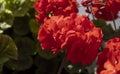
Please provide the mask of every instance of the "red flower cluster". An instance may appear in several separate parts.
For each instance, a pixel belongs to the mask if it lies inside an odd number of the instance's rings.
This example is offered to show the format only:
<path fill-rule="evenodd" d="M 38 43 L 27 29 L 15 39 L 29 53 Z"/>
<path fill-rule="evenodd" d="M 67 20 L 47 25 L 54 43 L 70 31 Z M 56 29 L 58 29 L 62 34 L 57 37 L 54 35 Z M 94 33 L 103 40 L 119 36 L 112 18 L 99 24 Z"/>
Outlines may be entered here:
<path fill-rule="evenodd" d="M 108 39 L 106 46 L 106 48 L 99 54 L 98 59 L 97 66 L 98 64 L 98 71 L 97 69 L 98 74 L 120 74 L 120 38 L 114 38 L 109 40 Z"/>
<path fill-rule="evenodd" d="M 120 10 L 120 0 L 93 0 L 95 1 L 91 0 L 87 1 L 83 0 L 82 3 L 83 6 L 86 6 L 91 5 L 92 9 L 90 10 L 87 8 L 87 10 L 85 10 L 90 12 L 91 10 L 93 14 L 96 18 L 98 18 L 103 19 L 107 21 L 113 20 L 113 18 L 116 19 L 118 18 L 118 13 Z"/>
<path fill-rule="evenodd" d="M 51 50 L 55 53 L 57 53 L 59 51 L 66 51 L 67 57 L 66 59 L 70 60 L 73 63 L 78 63 L 80 62 L 85 65 L 90 64 L 96 57 L 98 52 L 98 48 L 100 47 L 102 40 L 102 36 L 103 38 L 102 32 L 100 28 L 96 28 L 93 23 L 93 22 L 88 19 L 87 16 L 84 15 L 80 16 L 76 14 L 71 14 L 71 15 L 66 17 L 61 15 L 57 16 L 53 16 L 49 19 L 45 19 L 43 25 L 41 25 L 38 35 L 38 39 L 41 43 L 42 48 L 45 50 Z"/>
<path fill-rule="evenodd" d="M 78 3 L 75 1 L 77 0 L 37 0 L 34 5 L 35 10 L 39 13 L 36 15 L 36 20 L 41 23 L 44 21 L 44 18 L 48 18 L 53 15 L 56 15 L 54 16 L 58 15 L 62 15 L 67 16 L 71 14 L 72 13 L 77 13 L 78 11 L 78 7 L 77 9 Z"/>

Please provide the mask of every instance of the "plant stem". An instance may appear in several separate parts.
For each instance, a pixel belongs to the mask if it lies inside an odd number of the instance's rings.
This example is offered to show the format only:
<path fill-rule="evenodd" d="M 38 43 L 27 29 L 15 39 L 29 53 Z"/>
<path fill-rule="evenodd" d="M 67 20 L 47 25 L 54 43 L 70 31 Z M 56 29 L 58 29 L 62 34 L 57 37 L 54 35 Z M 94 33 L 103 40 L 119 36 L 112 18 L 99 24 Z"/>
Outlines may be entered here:
<path fill-rule="evenodd" d="M 62 70 L 63 70 L 64 64 L 66 60 L 66 56 L 65 56 L 62 61 L 58 70 L 57 74 L 61 74 Z"/>
<path fill-rule="evenodd" d="M 93 20 L 95 20 L 95 18 L 93 14 L 92 5 L 90 4 L 89 6 L 92 17 Z"/>
<path fill-rule="evenodd" d="M 111 14 L 113 21 L 114 28 L 116 33 L 117 33 L 117 31 L 115 19 L 113 13 L 111 11 Z"/>

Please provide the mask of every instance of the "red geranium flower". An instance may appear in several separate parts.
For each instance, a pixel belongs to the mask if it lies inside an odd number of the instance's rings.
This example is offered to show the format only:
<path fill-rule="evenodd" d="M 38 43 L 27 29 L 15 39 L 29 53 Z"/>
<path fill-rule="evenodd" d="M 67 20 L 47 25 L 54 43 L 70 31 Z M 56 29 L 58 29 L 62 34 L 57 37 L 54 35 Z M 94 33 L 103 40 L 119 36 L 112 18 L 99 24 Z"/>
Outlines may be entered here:
<path fill-rule="evenodd" d="M 84 16 L 80 16 L 76 14 L 71 14 L 71 15 L 66 17 L 62 16 L 53 16 L 49 19 L 47 19 L 45 20 L 43 25 L 40 28 L 38 35 L 38 39 L 41 43 L 42 48 L 45 50 L 51 50 L 55 53 L 57 53 L 59 51 L 66 51 L 67 57 L 66 59 L 70 60 L 72 63 L 76 63 L 80 62 L 85 65 L 86 65 L 93 61 L 96 57 L 98 52 L 98 48 L 100 47 L 103 35 L 102 36 L 102 32 L 100 28 L 96 28 L 92 22 L 86 17 L 88 16 L 82 15 Z"/>
<path fill-rule="evenodd" d="M 44 18 L 48 18 L 52 16 L 53 15 L 62 15 L 67 16 L 71 14 L 72 13 L 77 13 L 78 11 L 78 7 L 77 9 L 78 4 L 76 0 L 37 0 L 34 5 L 35 10 L 39 13 L 36 15 L 36 17 L 37 21 L 41 23 L 44 21 Z"/>
<path fill-rule="evenodd" d="M 116 0 L 96 0 L 89 2 L 91 1 L 87 2 L 89 1 L 85 1 L 83 0 L 82 4 L 85 6 L 86 4 L 86 7 L 88 3 L 89 7 L 91 3 L 92 10 L 87 9 L 86 11 L 92 11 L 93 15 L 97 18 L 103 19 L 107 21 L 113 20 L 113 16 L 115 20 L 116 19 L 118 18 L 118 13 L 120 10 L 120 1 Z"/>
<path fill-rule="evenodd" d="M 68 54 L 67 59 L 71 61 L 73 62 L 71 63 L 79 63 L 80 62 L 85 65 L 89 64 L 94 60 L 95 60 L 96 57 L 98 53 L 98 50 L 101 44 L 102 38 L 102 36 L 101 29 L 97 28 L 94 27 L 93 29 L 86 32 L 82 34 L 81 33 L 79 37 L 77 37 L 76 41 L 75 39 L 73 43 L 72 41 L 72 44 L 69 50 L 68 49 Z M 72 35 L 71 36 L 72 38 Z"/>
<path fill-rule="evenodd" d="M 98 71 L 97 69 L 98 74 L 120 74 L 120 38 L 114 38 L 109 40 L 108 39 L 106 46 L 107 47 L 103 50 L 104 51 L 100 53 L 102 54 L 99 54 L 98 60 L 97 65 L 98 63 Z"/>
<path fill-rule="evenodd" d="M 92 0 L 82 0 L 81 3 L 83 6 L 87 6 L 92 3 Z"/>

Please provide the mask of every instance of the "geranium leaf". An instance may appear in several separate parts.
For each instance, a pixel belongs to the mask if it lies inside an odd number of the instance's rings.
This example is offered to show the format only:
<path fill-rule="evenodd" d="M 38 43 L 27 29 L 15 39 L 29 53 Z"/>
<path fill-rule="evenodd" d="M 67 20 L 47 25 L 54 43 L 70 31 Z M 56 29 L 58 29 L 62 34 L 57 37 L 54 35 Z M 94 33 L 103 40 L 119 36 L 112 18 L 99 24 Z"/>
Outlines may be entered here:
<path fill-rule="evenodd" d="M 7 67 L 14 70 L 21 71 L 28 69 L 32 66 L 33 62 L 32 58 L 29 56 L 20 56 L 19 55 L 18 60 L 9 60 L 6 64 Z"/>
<path fill-rule="evenodd" d="M 18 48 L 18 50 L 19 54 L 26 55 L 33 55 L 36 51 L 36 49 L 35 42 L 31 39 L 27 37 L 17 37 L 19 38 L 15 38 L 15 42 Z"/>
<path fill-rule="evenodd" d="M 29 18 L 25 17 L 16 17 L 14 21 L 13 29 L 16 34 L 20 35 L 24 35 L 28 34 L 30 30 L 29 31 L 28 20 L 25 20 Z"/>
<path fill-rule="evenodd" d="M 37 23 L 35 19 L 31 19 L 29 23 L 30 27 L 32 33 L 37 34 L 39 29 L 40 25 L 41 24 Z"/>
<path fill-rule="evenodd" d="M 6 0 L 6 8 L 12 11 L 15 17 L 16 16 L 24 16 L 28 11 L 31 7 L 32 6 L 32 2 L 29 0 Z"/>
<path fill-rule="evenodd" d="M 12 39 L 12 38 L 7 35 L 0 35 L 0 64 L 3 63 L 4 63 L 10 59 L 15 59 L 16 60 L 18 56 L 17 52 L 17 48 L 13 40 Z"/>
<path fill-rule="evenodd" d="M 51 59 L 55 57 L 56 56 L 55 53 L 54 55 L 52 51 L 48 51 L 40 49 L 38 49 L 38 54 L 42 57 L 46 59 Z"/>
<path fill-rule="evenodd" d="M 107 24 L 104 20 L 100 19 L 96 19 L 98 20 L 93 20 L 93 21 L 98 28 L 99 26 L 102 30 L 104 35 L 103 39 L 106 40 L 114 36 L 115 32 L 112 27 L 111 24 Z"/>
<path fill-rule="evenodd" d="M 5 11 L 0 12 L 0 28 L 4 30 L 9 28 L 12 27 L 14 18 L 11 12 L 8 12 L 10 11 L 6 9 Z"/>

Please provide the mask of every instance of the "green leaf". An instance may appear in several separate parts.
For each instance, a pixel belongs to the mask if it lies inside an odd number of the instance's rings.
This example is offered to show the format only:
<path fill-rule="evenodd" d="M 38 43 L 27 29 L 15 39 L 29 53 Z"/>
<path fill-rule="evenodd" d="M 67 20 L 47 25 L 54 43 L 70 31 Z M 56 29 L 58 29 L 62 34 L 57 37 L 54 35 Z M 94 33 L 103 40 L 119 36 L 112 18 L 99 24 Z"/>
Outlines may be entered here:
<path fill-rule="evenodd" d="M 17 37 L 19 38 L 15 38 L 15 42 L 18 48 L 18 50 L 19 54 L 26 55 L 34 55 L 36 52 L 36 47 L 35 42 L 31 39 L 27 37 Z"/>
<path fill-rule="evenodd" d="M 104 20 L 100 19 L 96 19 L 98 20 L 93 20 L 93 21 L 98 28 L 99 26 L 102 30 L 104 35 L 104 40 L 110 39 L 110 38 L 114 36 L 115 32 L 110 24 L 107 24 Z"/>
<path fill-rule="evenodd" d="M 15 17 L 16 16 L 24 16 L 28 11 L 31 7 L 32 6 L 32 2 L 29 0 L 6 0 L 6 9 L 8 9 L 12 11 Z"/>
<path fill-rule="evenodd" d="M 28 34 L 30 30 L 29 29 L 28 20 L 27 19 L 29 18 L 25 17 L 16 17 L 14 21 L 13 29 L 16 34 L 20 35 L 24 35 Z"/>
<path fill-rule="evenodd" d="M 12 27 L 13 23 L 14 17 L 10 11 L 6 9 L 5 11 L 0 12 L 0 28 L 2 29 L 6 29 Z"/>
<path fill-rule="evenodd" d="M 6 64 L 7 67 L 13 70 L 22 71 L 28 69 L 32 66 L 33 62 L 32 58 L 29 56 L 24 56 L 20 55 L 18 58 L 18 60 L 9 60 Z"/>
<path fill-rule="evenodd" d="M 118 32 L 120 35 L 120 27 L 119 25 Z"/>
<path fill-rule="evenodd" d="M 29 23 L 30 27 L 32 33 L 37 34 L 38 34 L 38 29 L 39 31 L 40 24 L 38 23 L 37 22 L 35 19 L 31 19 Z"/>
<path fill-rule="evenodd" d="M 40 56 L 48 60 L 53 58 L 57 55 L 52 53 L 54 52 L 50 51 L 44 50 L 40 47 L 39 41 L 37 44 L 37 51 Z"/>
<path fill-rule="evenodd" d="M 0 35 L 0 64 L 4 63 L 10 59 L 15 59 L 16 60 L 18 56 L 17 52 L 17 48 L 14 42 L 11 37 L 10 37 L 7 35 Z"/>
<path fill-rule="evenodd" d="M 35 55 L 35 60 L 34 61 L 36 66 L 39 67 L 43 67 L 41 66 L 46 67 L 48 62 L 48 61 L 40 56 L 41 55 L 37 55 L 36 57 Z"/>
<path fill-rule="evenodd" d="M 9 60 L 9 57 L 7 55 L 3 55 L 3 57 L 1 54 L 0 59 L 0 64 L 3 64 Z"/>
<path fill-rule="evenodd" d="M 56 56 L 55 53 L 54 55 L 52 51 L 48 51 L 40 49 L 38 49 L 38 54 L 42 57 L 46 59 L 51 59 L 55 57 Z"/>
<path fill-rule="evenodd" d="M 0 12 L 2 12 L 5 8 L 5 1 L 4 0 L 0 0 Z"/>

